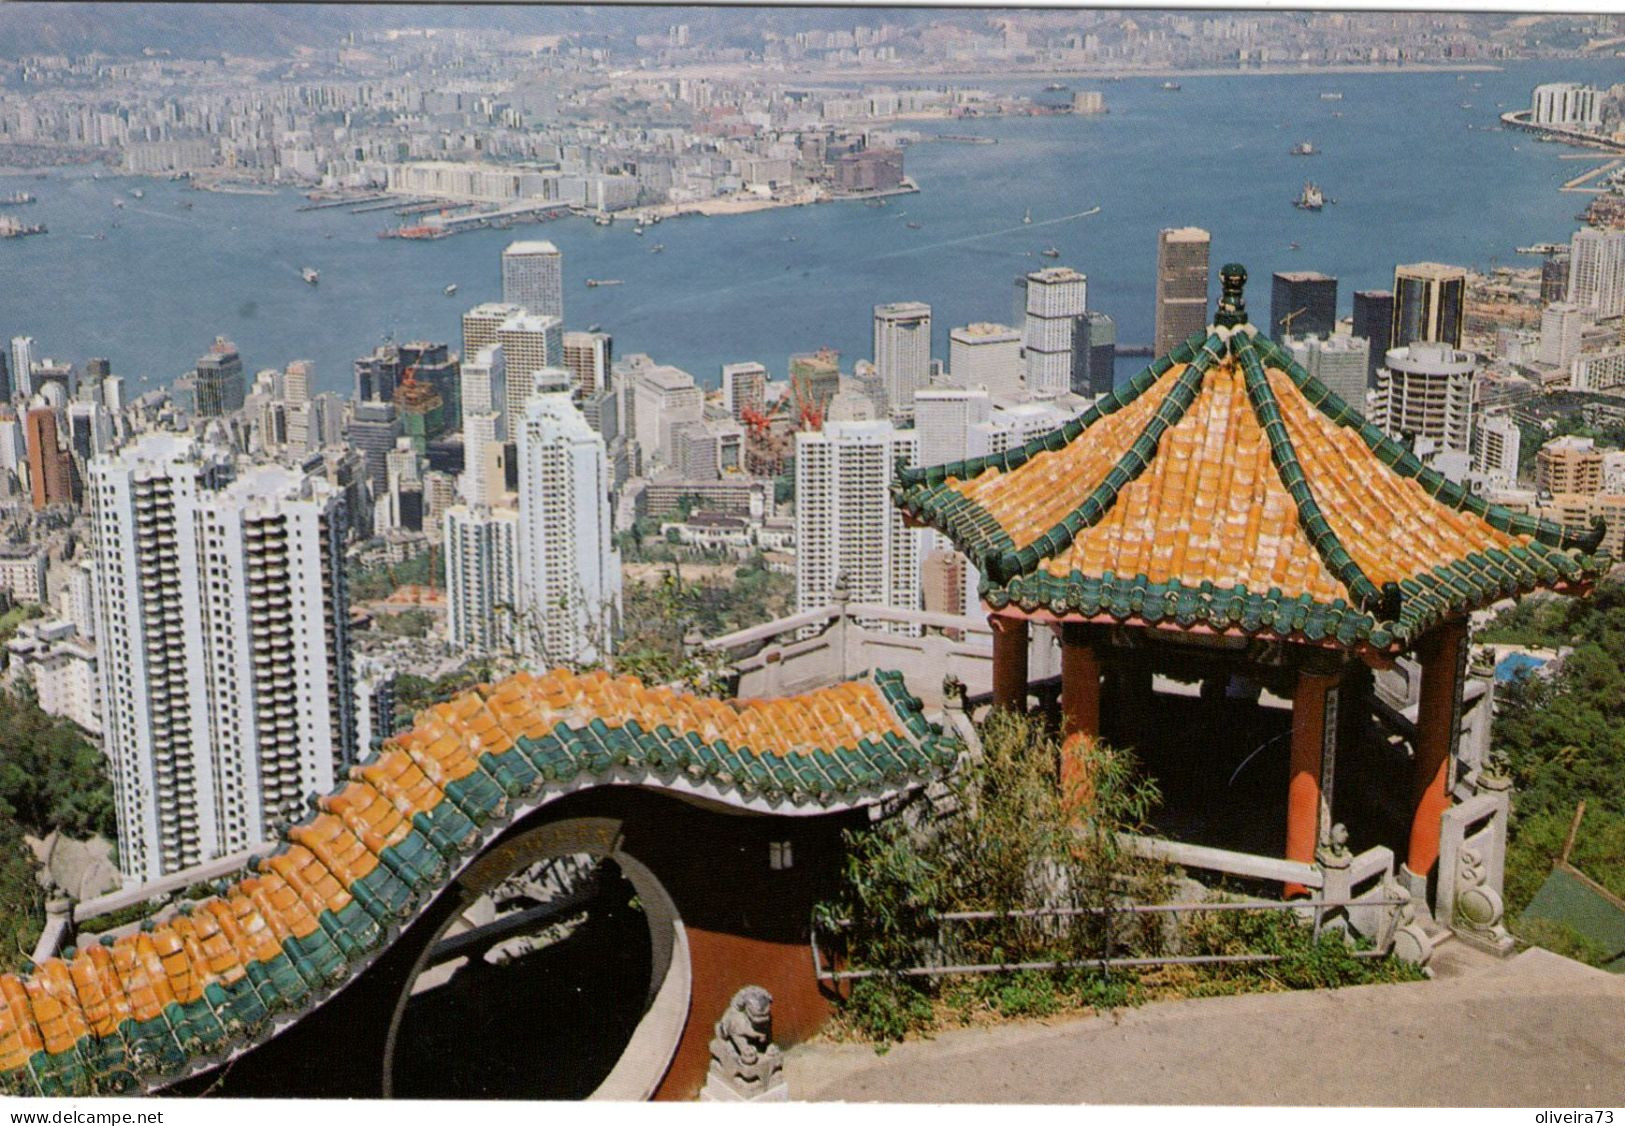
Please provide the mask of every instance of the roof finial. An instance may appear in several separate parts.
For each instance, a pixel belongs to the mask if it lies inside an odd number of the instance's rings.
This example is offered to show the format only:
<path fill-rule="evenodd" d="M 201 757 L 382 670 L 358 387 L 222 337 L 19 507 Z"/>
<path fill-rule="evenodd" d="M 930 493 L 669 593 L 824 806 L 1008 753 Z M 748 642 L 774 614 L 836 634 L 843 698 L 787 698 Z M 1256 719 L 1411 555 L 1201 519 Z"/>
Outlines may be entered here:
<path fill-rule="evenodd" d="M 1222 327 L 1234 327 L 1248 323 L 1243 290 L 1248 277 L 1246 269 L 1239 264 L 1230 263 L 1221 267 L 1220 274 L 1222 293 L 1214 323 Z"/>

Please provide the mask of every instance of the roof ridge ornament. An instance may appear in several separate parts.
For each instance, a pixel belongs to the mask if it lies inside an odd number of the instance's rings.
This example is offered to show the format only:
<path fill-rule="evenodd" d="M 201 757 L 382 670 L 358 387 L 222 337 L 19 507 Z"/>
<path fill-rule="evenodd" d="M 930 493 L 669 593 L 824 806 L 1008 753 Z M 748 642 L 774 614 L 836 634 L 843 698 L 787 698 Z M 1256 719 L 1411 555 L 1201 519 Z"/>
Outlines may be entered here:
<path fill-rule="evenodd" d="M 1218 327 L 1231 328 L 1249 323 L 1245 306 L 1244 289 L 1248 276 L 1245 266 L 1235 263 L 1228 263 L 1221 267 L 1220 276 L 1222 292 L 1214 323 Z"/>

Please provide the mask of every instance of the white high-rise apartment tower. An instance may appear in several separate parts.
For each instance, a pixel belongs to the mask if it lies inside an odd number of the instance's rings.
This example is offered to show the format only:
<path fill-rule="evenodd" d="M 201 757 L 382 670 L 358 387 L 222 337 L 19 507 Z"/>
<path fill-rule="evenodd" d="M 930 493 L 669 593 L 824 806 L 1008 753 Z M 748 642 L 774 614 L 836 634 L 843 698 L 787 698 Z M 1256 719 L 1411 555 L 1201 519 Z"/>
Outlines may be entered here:
<path fill-rule="evenodd" d="M 519 597 L 518 648 L 543 664 L 583 664 L 601 660 L 610 654 L 621 610 L 621 565 L 611 539 L 610 481 L 605 444 L 573 404 L 569 390 L 547 390 L 531 397 L 518 430 L 519 490 Z"/>
<path fill-rule="evenodd" d="M 444 516 L 444 529 L 451 644 L 456 651 L 484 655 L 506 652 L 513 648 L 520 597 L 518 587 L 519 565 L 519 513 L 515 508 L 479 505 L 453 505 Z"/>
<path fill-rule="evenodd" d="M 490 344 L 465 358 L 460 367 L 460 396 L 461 408 L 464 415 L 495 413 L 499 416 L 499 440 L 505 437 L 506 431 L 501 428 L 501 420 L 507 408 L 506 375 L 506 356 L 501 344 Z"/>
<path fill-rule="evenodd" d="M 920 569 L 925 531 L 907 527 L 898 508 L 891 502 L 890 485 L 898 464 L 917 465 L 917 436 L 914 430 L 895 428 L 885 421 L 827 422 L 822 432 L 798 432 L 796 439 L 796 568 L 798 612 L 828 607 L 837 579 L 844 577 L 850 601 L 916 611 L 920 604 Z M 917 635 L 919 627 L 898 623 L 864 622 L 871 627 Z"/>
<path fill-rule="evenodd" d="M 525 311 L 520 306 L 496 302 L 487 302 L 474 307 L 464 314 L 462 320 L 463 345 L 461 354 L 465 359 L 477 356 L 480 350 L 498 342 L 497 334 L 504 323 Z"/>
<path fill-rule="evenodd" d="M 502 278 L 503 302 L 520 306 L 530 313 L 563 319 L 562 254 L 551 241 L 518 241 L 509 245 L 502 254 Z"/>
<path fill-rule="evenodd" d="M 236 479 L 226 454 L 173 434 L 148 434 L 114 456 L 94 460 L 90 472 L 96 539 L 98 641 L 106 746 L 114 780 L 122 868 L 128 880 L 140 883 L 271 838 L 279 825 L 300 815 L 307 793 L 327 791 L 355 757 L 355 726 L 343 544 L 344 510 L 341 492 L 324 481 L 278 467 L 255 467 Z"/>
<path fill-rule="evenodd" d="M 1086 312 L 1087 283 L 1085 275 L 1066 267 L 1051 267 L 1027 274 L 1026 301 L 1023 340 L 1026 363 L 1025 375 L 1027 390 L 1038 397 L 1052 397 L 1071 391 L 1074 339 L 1078 319 Z"/>
<path fill-rule="evenodd" d="M 11 339 L 10 344 L 13 391 L 16 396 L 26 399 L 32 396 L 34 390 L 31 371 L 34 360 L 34 338 L 27 336 L 16 336 Z"/>
<path fill-rule="evenodd" d="M 901 420 L 913 417 L 915 392 L 929 384 L 931 352 L 931 306 L 920 302 L 902 302 L 875 306 L 873 314 L 873 348 L 874 362 L 892 420 Z"/>
<path fill-rule="evenodd" d="M 1588 227 L 1576 232 L 1571 241 L 1568 302 L 1593 311 L 1601 319 L 1625 313 L 1625 230 L 1604 230 Z"/>

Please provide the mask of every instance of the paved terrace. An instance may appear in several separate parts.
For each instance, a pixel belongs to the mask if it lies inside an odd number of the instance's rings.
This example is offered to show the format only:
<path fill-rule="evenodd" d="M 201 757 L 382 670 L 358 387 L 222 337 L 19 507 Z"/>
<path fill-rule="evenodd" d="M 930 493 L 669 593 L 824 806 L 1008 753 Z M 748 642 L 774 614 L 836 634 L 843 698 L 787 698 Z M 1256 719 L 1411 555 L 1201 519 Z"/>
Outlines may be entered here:
<path fill-rule="evenodd" d="M 1535 948 L 1504 962 L 1451 941 L 1436 954 L 1431 982 L 1166 1002 L 1113 1014 L 950 1031 L 933 1040 L 902 1043 L 882 1057 L 863 1045 L 816 1043 L 793 1048 L 785 1063 L 792 1099 L 822 1101 L 1256 1105 L 1625 1106 L 1625 980 Z"/>

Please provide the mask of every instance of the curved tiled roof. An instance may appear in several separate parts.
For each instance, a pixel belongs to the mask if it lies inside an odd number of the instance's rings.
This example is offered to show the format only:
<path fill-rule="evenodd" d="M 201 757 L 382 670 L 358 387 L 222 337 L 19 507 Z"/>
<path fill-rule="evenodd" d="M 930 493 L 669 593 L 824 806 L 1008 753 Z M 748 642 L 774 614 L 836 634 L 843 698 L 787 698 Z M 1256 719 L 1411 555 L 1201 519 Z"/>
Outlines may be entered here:
<path fill-rule="evenodd" d="M 351 770 L 348 783 L 315 802 L 315 808 L 250 875 L 123 938 L 93 940 L 22 975 L 0 975 L 0 1091 L 46 1095 L 106 1093 L 156 1087 L 238 1053 L 313 1008 L 365 968 L 493 836 L 555 791 L 597 782 L 630 782 L 694 793 L 769 812 L 817 813 L 874 800 L 930 779 L 953 763 L 956 747 L 926 720 L 898 674 L 884 672 L 796 697 L 737 701 L 706 699 L 607 675 L 555 671 L 481 687 L 419 714 L 415 727 Z"/>
<path fill-rule="evenodd" d="M 1583 534 L 1488 504 L 1427 468 L 1407 449 L 1388 438 L 1245 321 L 1240 267 L 1225 267 L 1226 298 L 1214 328 L 1193 337 L 1066 425 L 1007 453 L 901 473 L 893 495 L 910 517 L 944 531 L 981 571 L 988 605 L 1074 616 L 1175 623 L 1354 645 L 1404 646 L 1443 618 L 1518 593 L 1593 578 L 1604 562 L 1593 556 L 1602 533 Z"/>

